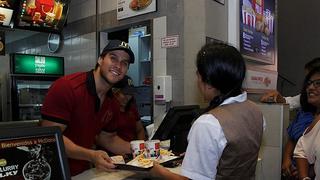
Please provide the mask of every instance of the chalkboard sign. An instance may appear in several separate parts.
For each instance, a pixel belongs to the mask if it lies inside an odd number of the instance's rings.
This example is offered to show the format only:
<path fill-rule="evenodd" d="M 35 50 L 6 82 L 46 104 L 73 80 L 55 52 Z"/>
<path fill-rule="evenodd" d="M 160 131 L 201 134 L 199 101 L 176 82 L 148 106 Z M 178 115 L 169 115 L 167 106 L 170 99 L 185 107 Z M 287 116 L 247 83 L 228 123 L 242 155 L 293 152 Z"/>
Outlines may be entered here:
<path fill-rule="evenodd" d="M 51 180 L 49 179 L 69 180 L 70 178 L 69 167 L 65 156 L 65 152 L 61 133 L 59 127 L 26 127 L 22 128 L 6 128 L 0 130 L 0 179 L 24 179 L 29 180 L 34 179 Z"/>

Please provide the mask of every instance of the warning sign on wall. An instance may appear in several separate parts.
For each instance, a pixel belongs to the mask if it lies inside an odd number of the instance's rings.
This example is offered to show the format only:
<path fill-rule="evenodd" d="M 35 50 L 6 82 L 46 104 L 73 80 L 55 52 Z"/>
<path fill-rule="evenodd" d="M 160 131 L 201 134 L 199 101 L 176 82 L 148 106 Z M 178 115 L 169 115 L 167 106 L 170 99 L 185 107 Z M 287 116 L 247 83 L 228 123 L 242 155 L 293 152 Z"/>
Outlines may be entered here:
<path fill-rule="evenodd" d="M 161 48 L 174 48 L 179 47 L 179 35 L 172 35 L 174 36 L 169 36 L 162 38 L 161 39 Z"/>

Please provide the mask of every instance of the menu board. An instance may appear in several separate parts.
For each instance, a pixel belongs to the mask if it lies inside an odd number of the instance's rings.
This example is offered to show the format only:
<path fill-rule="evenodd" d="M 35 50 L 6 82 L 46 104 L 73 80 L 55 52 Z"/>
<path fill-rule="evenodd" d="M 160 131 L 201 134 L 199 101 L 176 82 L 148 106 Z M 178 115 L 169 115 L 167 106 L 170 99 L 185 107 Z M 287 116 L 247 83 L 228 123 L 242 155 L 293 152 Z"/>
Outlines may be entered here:
<path fill-rule="evenodd" d="M 13 10 L 11 9 L 4 8 L 0 7 L 0 24 L 4 26 L 9 26 L 12 18 L 13 12 Z"/>
<path fill-rule="evenodd" d="M 25 180 L 38 179 L 46 180 L 55 179 L 63 179 L 64 175 L 62 174 L 61 165 L 59 157 L 59 150 L 57 144 L 57 139 L 53 134 L 48 136 L 41 136 L 26 138 L 12 139 L 6 140 L 2 140 L 0 144 L 0 179 L 27 179 Z"/>
<path fill-rule="evenodd" d="M 48 56 L 43 56 L 27 54 L 12 54 L 12 65 L 11 63 L 12 68 L 12 72 L 15 74 L 37 74 L 56 75 L 63 75 L 64 73 L 64 58 L 62 57 Z"/>
<path fill-rule="evenodd" d="M 37 31 L 57 33 L 61 32 L 66 22 L 69 9 L 70 0 L 21 0 L 16 12 L 17 14 L 15 20 L 15 27 L 17 28 Z"/>
<path fill-rule="evenodd" d="M 156 0 L 117 0 L 117 19 L 119 20 L 144 14 L 157 11 L 156 10 Z"/>
<path fill-rule="evenodd" d="M 274 64 L 275 60 L 275 5 L 275 0 L 240 0 L 240 51 L 243 55 L 245 57 L 249 59 L 261 62 L 268 64 Z"/>
<path fill-rule="evenodd" d="M 0 3 L 0 26 L 9 27 L 13 28 L 11 27 L 13 26 L 12 21 L 13 13 L 16 8 L 17 2 L 19 1 L 15 0 L 1 0 Z"/>

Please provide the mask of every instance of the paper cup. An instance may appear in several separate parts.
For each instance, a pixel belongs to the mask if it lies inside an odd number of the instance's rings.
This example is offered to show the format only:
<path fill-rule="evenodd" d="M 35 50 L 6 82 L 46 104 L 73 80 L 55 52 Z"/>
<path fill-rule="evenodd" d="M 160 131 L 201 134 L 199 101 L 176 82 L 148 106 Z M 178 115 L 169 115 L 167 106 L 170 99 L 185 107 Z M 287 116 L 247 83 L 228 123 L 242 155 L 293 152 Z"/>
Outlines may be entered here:
<path fill-rule="evenodd" d="M 133 140 L 135 141 L 131 141 L 130 144 L 133 157 L 134 158 L 139 155 L 143 153 L 145 149 L 145 141 L 143 140 Z"/>
<path fill-rule="evenodd" d="M 170 139 L 168 140 L 160 141 L 160 148 L 167 150 L 171 149 L 170 148 Z"/>
<path fill-rule="evenodd" d="M 147 157 L 154 157 L 156 158 L 160 156 L 160 140 L 151 140 L 146 142 L 146 147 Z"/>

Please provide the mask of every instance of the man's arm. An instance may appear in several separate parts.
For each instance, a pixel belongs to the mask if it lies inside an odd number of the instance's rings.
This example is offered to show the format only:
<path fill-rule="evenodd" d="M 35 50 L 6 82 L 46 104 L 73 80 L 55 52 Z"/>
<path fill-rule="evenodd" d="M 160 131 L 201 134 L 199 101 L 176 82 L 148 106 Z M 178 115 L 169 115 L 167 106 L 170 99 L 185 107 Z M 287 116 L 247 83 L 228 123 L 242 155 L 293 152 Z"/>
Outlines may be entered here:
<path fill-rule="evenodd" d="M 159 177 L 160 179 L 167 180 L 188 180 L 188 178 L 178 174 L 176 174 L 172 172 L 155 162 L 154 161 L 153 167 L 150 171 L 151 176 L 155 177 Z"/>
<path fill-rule="evenodd" d="M 269 91 L 263 95 L 260 99 L 260 102 L 269 103 L 286 103 L 286 99 L 277 91 L 275 90 L 271 90 Z"/>
<path fill-rule="evenodd" d="M 126 141 L 121 138 L 115 133 L 111 133 L 103 131 L 101 131 L 101 133 L 97 136 L 96 143 L 109 151 L 110 151 L 115 154 L 120 154 L 122 155 L 131 153 L 130 144 L 130 143 Z"/>
<path fill-rule="evenodd" d="M 66 153 L 69 158 L 88 161 L 94 164 L 97 169 L 99 169 L 107 171 L 111 169 L 111 168 L 115 168 L 114 164 L 113 164 L 111 159 L 106 152 L 97 150 L 88 149 L 80 146 L 76 144 L 67 137 L 63 135 L 64 144 Z M 42 120 L 40 123 L 41 126 L 59 126 L 62 131 L 62 132 L 66 129 L 66 125 L 46 120 Z"/>

